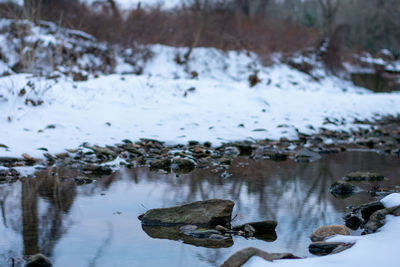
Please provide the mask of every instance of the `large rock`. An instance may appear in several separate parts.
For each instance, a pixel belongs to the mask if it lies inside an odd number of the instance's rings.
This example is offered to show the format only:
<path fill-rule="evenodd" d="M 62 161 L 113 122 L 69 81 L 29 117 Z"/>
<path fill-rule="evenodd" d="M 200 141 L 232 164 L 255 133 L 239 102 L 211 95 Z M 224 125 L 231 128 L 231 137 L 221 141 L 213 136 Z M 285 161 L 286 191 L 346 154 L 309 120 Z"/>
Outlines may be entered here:
<path fill-rule="evenodd" d="M 139 217 L 142 221 L 142 225 L 153 226 L 162 226 L 185 225 L 191 224 L 193 225 L 214 226 L 219 225 L 226 226 L 230 226 L 231 217 L 234 204 L 234 202 L 230 200 L 212 199 L 211 200 L 199 201 L 178 206 L 167 208 L 151 209 L 141 216 Z"/>
<path fill-rule="evenodd" d="M 367 233 L 367 234 L 376 232 L 377 230 L 385 224 L 385 217 L 390 214 L 399 216 L 398 215 L 400 212 L 400 205 L 388 208 L 387 208 L 376 211 L 371 215 L 369 220 L 365 226 L 365 233 Z"/>
<path fill-rule="evenodd" d="M 348 174 L 343 178 L 347 181 L 381 181 L 385 179 L 386 178 L 382 175 L 377 173 L 367 172 L 352 172 Z"/>
<path fill-rule="evenodd" d="M 224 262 L 220 267 L 239 267 L 246 263 L 250 258 L 254 256 L 258 256 L 264 259 L 264 260 L 272 262 L 273 260 L 273 256 L 269 253 L 253 247 L 249 247 L 241 250 L 235 253 Z"/>
<path fill-rule="evenodd" d="M 360 206 L 360 212 L 363 219 L 367 222 L 372 214 L 377 211 L 385 208 L 383 204 L 379 201 L 370 203 Z"/>
<path fill-rule="evenodd" d="M 25 266 L 28 267 L 52 267 L 52 264 L 48 258 L 42 254 L 36 254 L 32 256 L 31 256 L 29 260 L 27 262 Z"/>
<path fill-rule="evenodd" d="M 329 226 L 324 226 L 320 227 L 313 232 L 310 237 L 311 241 L 315 242 L 318 241 L 322 241 L 326 239 L 327 237 L 332 236 L 337 234 L 342 235 L 350 235 L 350 233 L 348 229 L 345 226 L 341 225 L 331 225 Z"/>

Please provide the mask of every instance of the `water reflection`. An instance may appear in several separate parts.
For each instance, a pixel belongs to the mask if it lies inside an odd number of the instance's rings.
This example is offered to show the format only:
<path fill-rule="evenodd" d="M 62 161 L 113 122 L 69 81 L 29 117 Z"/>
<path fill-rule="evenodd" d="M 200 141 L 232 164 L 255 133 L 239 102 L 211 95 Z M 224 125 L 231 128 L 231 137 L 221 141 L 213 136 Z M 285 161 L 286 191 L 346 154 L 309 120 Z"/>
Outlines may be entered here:
<path fill-rule="evenodd" d="M 130 170 L 125 170 L 110 176 L 104 177 L 91 184 L 77 186 L 73 180 L 78 174 L 73 170 L 62 170 L 42 171 L 37 173 L 38 179 L 25 179 L 10 185 L 1 185 L 0 190 L 0 206 L 2 219 L 0 225 L 0 266 L 10 266 L 10 257 L 20 258 L 24 255 L 40 252 L 51 257 L 56 266 L 150 266 L 160 265 L 171 266 L 217 266 L 233 252 L 246 246 L 255 246 L 270 252 L 292 252 L 300 256 L 308 255 L 307 247 L 309 243 L 308 236 L 317 226 L 343 222 L 342 218 L 345 207 L 370 201 L 372 197 L 366 193 L 357 194 L 347 199 L 335 199 L 328 191 L 329 185 L 350 171 L 372 171 L 381 173 L 392 179 L 388 181 L 360 184 L 363 188 L 368 189 L 376 185 L 392 188 L 399 184 L 400 172 L 399 158 L 389 157 L 371 153 L 350 152 L 325 157 L 321 160 L 306 165 L 289 161 L 281 162 L 237 160 L 229 170 L 233 175 L 227 179 L 221 178 L 222 171 L 210 169 L 199 169 L 189 174 L 164 174 L 152 172 L 145 168 Z M 150 208 L 162 207 L 211 198 L 233 199 L 236 203 L 234 211 L 237 216 L 233 224 L 273 219 L 278 221 L 277 233 L 278 237 L 273 243 L 259 240 L 247 240 L 241 237 L 235 237 L 221 248 L 208 248 L 192 246 L 189 241 L 171 241 L 166 239 L 184 239 L 176 236 L 172 238 L 143 231 L 137 216 Z"/>

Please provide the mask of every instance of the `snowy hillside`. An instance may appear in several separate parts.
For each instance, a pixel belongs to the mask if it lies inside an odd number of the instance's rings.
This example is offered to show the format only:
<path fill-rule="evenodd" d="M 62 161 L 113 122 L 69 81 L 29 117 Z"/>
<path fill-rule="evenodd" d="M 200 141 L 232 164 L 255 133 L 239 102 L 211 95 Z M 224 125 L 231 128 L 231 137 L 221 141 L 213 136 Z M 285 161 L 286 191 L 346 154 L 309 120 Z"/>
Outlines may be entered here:
<path fill-rule="evenodd" d="M 347 130 L 360 127 L 354 124 L 354 119 L 373 119 L 390 114 L 395 115 L 400 113 L 400 94 L 374 94 L 364 89 L 354 86 L 351 82 L 326 74 L 322 66 L 317 62 L 310 76 L 281 62 L 279 55 L 274 56 L 272 66 L 264 66 L 255 54 L 244 52 L 224 52 L 209 48 L 196 48 L 187 64 L 178 64 L 176 59 L 186 52 L 187 48 L 176 48 L 157 45 L 146 47 L 147 57 L 135 55 L 135 51 L 112 47 L 99 43 L 92 37 L 84 33 L 61 29 L 50 23 L 34 26 L 25 21 L 28 34 L 24 37 L 30 45 L 21 50 L 20 38 L 12 34 L 11 26 L 22 22 L 2 20 L 0 39 L 2 58 L 1 63 L 3 76 L 0 80 L 0 156 L 18 156 L 26 152 L 34 156 L 41 156 L 43 152 L 37 148 L 46 148 L 53 153 L 60 152 L 67 148 L 74 148 L 85 142 L 103 145 L 116 143 L 123 139 L 155 138 L 170 143 L 185 143 L 189 140 L 210 141 L 215 145 L 234 140 L 275 139 L 282 137 L 296 138 L 298 132 L 314 133 L 321 127 L 338 130 Z M 34 55 L 30 61 L 31 70 L 17 67 L 24 54 Z M 258 81 L 254 87 L 250 86 L 249 78 Z M 27 53 L 30 47 L 35 47 L 34 54 Z M 50 67 L 45 58 L 53 59 Z"/>

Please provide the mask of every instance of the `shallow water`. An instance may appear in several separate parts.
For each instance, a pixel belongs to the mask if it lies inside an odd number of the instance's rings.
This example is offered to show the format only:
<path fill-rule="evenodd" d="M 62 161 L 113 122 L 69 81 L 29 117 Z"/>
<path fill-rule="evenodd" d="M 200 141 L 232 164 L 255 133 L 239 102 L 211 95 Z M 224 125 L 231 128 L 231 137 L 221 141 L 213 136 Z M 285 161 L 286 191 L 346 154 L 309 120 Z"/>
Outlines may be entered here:
<path fill-rule="evenodd" d="M 37 172 L 38 179 L 26 179 L 0 187 L 1 220 L 0 225 L 0 266 L 11 266 L 10 257 L 17 259 L 16 266 L 20 266 L 23 255 L 41 252 L 49 256 L 56 267 L 73 266 L 218 266 L 234 252 L 242 248 L 252 246 L 271 252 L 291 252 L 298 256 L 308 256 L 309 235 L 318 225 L 343 224 L 343 216 L 347 206 L 355 206 L 375 199 L 369 193 L 359 193 L 347 199 L 336 199 L 328 191 L 329 185 L 351 171 L 372 171 L 384 174 L 391 179 L 378 184 L 383 187 L 394 188 L 400 184 L 400 159 L 366 152 L 347 152 L 328 156 L 312 163 L 296 163 L 290 160 L 285 162 L 236 160 L 228 171 L 233 175 L 228 178 L 220 178 L 223 170 L 199 169 L 189 174 L 180 175 L 151 172 L 146 168 L 123 170 L 111 176 L 101 178 L 94 183 L 77 186 L 70 178 L 76 175 L 74 170 L 59 170 L 54 177 L 50 171 Z M 252 221 L 273 219 L 278 221 L 276 240 L 272 242 L 234 237 L 232 246 L 225 248 L 208 248 L 195 246 L 178 241 L 151 238 L 143 231 L 137 216 L 151 208 L 166 207 L 187 202 L 211 198 L 231 199 L 235 201 L 234 215 L 238 214 L 233 223 L 238 224 Z M 361 187 L 368 189 L 379 183 L 363 183 Z"/>

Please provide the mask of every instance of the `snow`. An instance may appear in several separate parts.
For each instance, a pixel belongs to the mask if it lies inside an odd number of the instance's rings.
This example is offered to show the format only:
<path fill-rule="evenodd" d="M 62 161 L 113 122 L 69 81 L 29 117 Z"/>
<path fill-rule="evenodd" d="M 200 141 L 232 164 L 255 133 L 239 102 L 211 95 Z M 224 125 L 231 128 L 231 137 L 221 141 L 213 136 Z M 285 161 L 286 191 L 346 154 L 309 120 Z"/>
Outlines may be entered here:
<path fill-rule="evenodd" d="M 45 147 L 53 154 L 68 148 L 75 148 L 84 142 L 101 145 L 117 143 L 124 139 L 154 138 L 171 144 L 184 143 L 190 140 L 210 141 L 215 145 L 236 140 L 277 139 L 281 137 L 296 138 L 298 131 L 312 134 L 311 125 L 316 129 L 322 127 L 335 130 L 348 130 L 359 127 L 353 124 L 354 119 L 372 119 L 387 115 L 400 113 L 400 94 L 374 94 L 337 77 L 319 74 L 320 80 L 316 81 L 309 76 L 280 62 L 277 55 L 273 66 L 263 67 L 255 54 L 237 51 L 225 52 L 209 48 L 195 48 L 186 67 L 175 63 L 173 59 L 178 54 L 183 54 L 187 49 L 155 45 L 150 47 L 154 56 L 144 67 L 142 75 L 124 74 L 103 75 L 81 82 L 73 82 L 69 78 L 49 79 L 34 77 L 29 74 L 15 74 L 0 78 L 0 109 L 0 140 L 8 149 L 0 148 L 0 156 L 18 156 L 26 152 L 32 156 L 41 157 L 44 151 L 37 149 Z M 248 76 L 256 72 L 262 82 L 254 87 L 249 87 Z M 129 72 L 129 65 L 120 60 L 116 70 Z M 25 105 L 27 98 L 44 102 L 39 106 Z M 339 125 L 324 124 L 326 118 L 339 121 Z M 82 65 L 91 62 L 96 59 L 82 57 Z M 28 92 L 22 97 L 17 96 L 23 87 Z M 191 74 L 195 70 L 199 76 L 193 79 Z"/>
<path fill-rule="evenodd" d="M 394 193 L 387 196 L 381 200 L 382 203 L 386 208 L 400 205 L 400 193 Z"/>
<path fill-rule="evenodd" d="M 287 266 L 306 267 L 328 267 L 332 266 L 351 267 L 357 266 L 370 267 L 382 266 L 389 267 L 395 267 L 399 266 L 397 254 L 398 252 L 398 240 L 396 237 L 400 236 L 400 217 L 395 217 L 391 215 L 386 217 L 386 223 L 377 233 L 361 236 L 335 236 L 328 241 L 349 242 L 355 242 L 353 247 L 340 253 L 323 257 L 309 258 L 297 260 L 281 260 L 272 262 L 268 262 L 258 257 L 253 257 L 243 266 L 248 267 L 261 267 L 268 266 L 283 267 Z M 396 193 L 388 196 L 380 201 L 387 207 L 400 205 L 400 194 Z"/>

